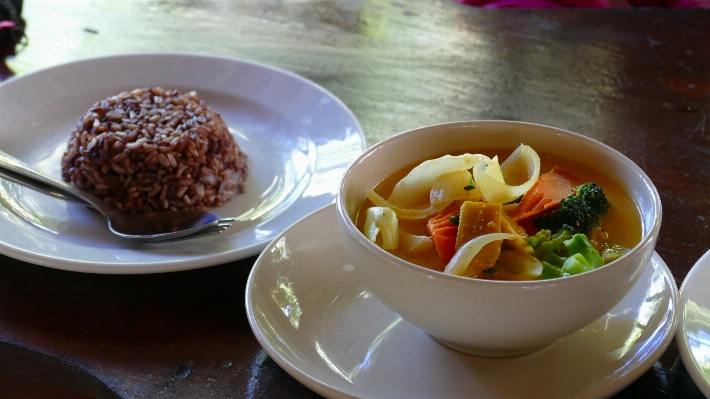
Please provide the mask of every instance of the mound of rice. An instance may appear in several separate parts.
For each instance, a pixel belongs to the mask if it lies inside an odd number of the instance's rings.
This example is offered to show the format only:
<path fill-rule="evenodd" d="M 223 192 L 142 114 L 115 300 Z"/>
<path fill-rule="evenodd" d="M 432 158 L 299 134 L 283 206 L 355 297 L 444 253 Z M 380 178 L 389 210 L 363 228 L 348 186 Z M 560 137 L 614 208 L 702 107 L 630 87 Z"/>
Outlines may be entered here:
<path fill-rule="evenodd" d="M 94 104 L 78 122 L 70 137 L 67 150 L 62 159 L 62 175 L 65 181 L 104 200 L 108 205 L 120 211 L 130 213 L 161 211 L 205 210 L 222 205 L 235 195 L 243 192 L 247 169 L 246 154 L 242 153 L 222 118 L 199 99 L 195 92 L 184 94 L 177 91 L 153 87 L 124 92 Z"/>

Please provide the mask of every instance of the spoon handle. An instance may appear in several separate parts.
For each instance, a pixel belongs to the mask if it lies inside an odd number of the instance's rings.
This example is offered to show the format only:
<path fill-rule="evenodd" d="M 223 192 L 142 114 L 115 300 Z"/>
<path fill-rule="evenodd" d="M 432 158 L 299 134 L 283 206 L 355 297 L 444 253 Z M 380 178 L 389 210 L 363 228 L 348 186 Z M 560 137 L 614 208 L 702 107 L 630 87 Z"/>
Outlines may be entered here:
<path fill-rule="evenodd" d="M 36 180 L 33 180 L 27 177 L 0 167 L 0 178 L 8 180 L 47 195 L 63 200 L 87 206 L 91 206 L 87 202 L 80 198 L 59 190 L 52 186 L 43 184 Z"/>
<path fill-rule="evenodd" d="M 69 185 L 51 178 L 35 170 L 28 165 L 4 152 L 0 150 L 0 176 L 38 191 L 61 199 L 80 203 L 91 206 L 103 214 L 108 217 L 113 211 L 98 198 L 90 194 L 77 189 Z"/>

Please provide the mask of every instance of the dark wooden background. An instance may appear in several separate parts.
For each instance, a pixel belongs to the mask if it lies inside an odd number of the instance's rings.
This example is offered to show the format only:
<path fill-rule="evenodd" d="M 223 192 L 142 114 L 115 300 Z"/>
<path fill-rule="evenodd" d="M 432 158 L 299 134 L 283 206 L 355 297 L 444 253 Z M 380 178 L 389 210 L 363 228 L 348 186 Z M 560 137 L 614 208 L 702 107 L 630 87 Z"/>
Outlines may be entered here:
<path fill-rule="evenodd" d="M 492 119 L 518 120 L 560 127 L 598 139 L 627 155 L 647 172 L 661 193 L 665 213 L 657 249 L 680 285 L 695 261 L 710 247 L 710 85 L 710 10 L 631 9 L 483 10 L 445 0 L 199 0 L 49 1 L 25 0 L 23 14 L 27 22 L 28 45 L 16 54 L 5 45 L 0 80 L 81 58 L 130 52 L 173 51 L 219 54 L 259 61 L 291 70 L 325 87 L 345 102 L 360 119 L 370 144 L 419 126 L 459 120 Z M 73 273 L 31 265 L 0 255 L 0 398 L 52 397 L 57 398 L 313 398 L 317 396 L 284 373 L 262 350 L 250 330 L 244 311 L 244 285 L 254 258 L 194 271 L 140 276 L 110 276 Z M 614 398 L 699 398 L 703 397 L 684 369 L 674 343 L 647 373 Z"/>

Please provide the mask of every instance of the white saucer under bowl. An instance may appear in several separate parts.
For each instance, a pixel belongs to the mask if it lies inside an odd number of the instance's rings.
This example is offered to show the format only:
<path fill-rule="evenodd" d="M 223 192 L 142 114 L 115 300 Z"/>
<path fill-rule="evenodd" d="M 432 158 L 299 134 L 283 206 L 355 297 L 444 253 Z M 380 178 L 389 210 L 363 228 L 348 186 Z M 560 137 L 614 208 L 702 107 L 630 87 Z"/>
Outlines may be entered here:
<path fill-rule="evenodd" d="M 507 358 L 487 358 L 471 356 L 449 349 L 399 317 L 370 294 L 347 262 L 338 231 L 334 206 L 328 206 L 302 219 L 269 244 L 254 265 L 246 288 L 246 307 L 249 320 L 256 337 L 270 356 L 287 372 L 310 389 L 328 398 L 536 398 L 606 398 L 623 389 L 650 368 L 671 342 L 677 325 L 677 291 L 672 275 L 661 258 L 655 253 L 634 288 L 611 312 L 592 324 L 532 354 Z"/>
<path fill-rule="evenodd" d="M 700 258 L 687 275 L 680 289 L 678 315 L 679 313 L 679 323 L 676 336 L 676 340 L 683 363 L 695 383 L 706 397 L 710 397 L 710 294 L 708 290 L 710 283 L 710 250 Z"/>

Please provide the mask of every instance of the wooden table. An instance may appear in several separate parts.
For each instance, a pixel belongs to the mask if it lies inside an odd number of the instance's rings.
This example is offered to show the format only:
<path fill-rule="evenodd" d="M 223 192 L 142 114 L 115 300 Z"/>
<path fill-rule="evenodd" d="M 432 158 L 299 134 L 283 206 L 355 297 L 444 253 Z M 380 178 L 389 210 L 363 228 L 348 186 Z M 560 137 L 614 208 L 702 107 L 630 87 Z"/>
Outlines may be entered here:
<path fill-rule="evenodd" d="M 656 252 L 667 262 L 679 287 L 692 265 L 710 246 L 710 12 L 701 10 L 483 10 L 445 0 L 302 0 L 192 1 L 188 0 L 58 1 L 25 0 L 23 15 L 28 23 L 29 45 L 15 56 L 7 55 L 2 79 L 78 59 L 126 52 L 177 51 L 220 54 L 259 61 L 290 70 L 322 85 L 344 101 L 360 119 L 370 144 L 411 128 L 448 121 L 486 119 L 522 120 L 568 129 L 602 141 L 627 155 L 647 172 L 661 193 L 665 213 Z M 155 275 L 117 276 L 82 274 L 39 267 L 0 255 L 0 372 L 1 397 L 192 398 L 310 398 L 318 396 L 291 378 L 266 355 L 251 332 L 244 311 L 244 285 L 255 257 L 199 270 Z M 703 397 L 685 370 L 674 342 L 652 368 L 614 398 L 699 398 Z"/>

